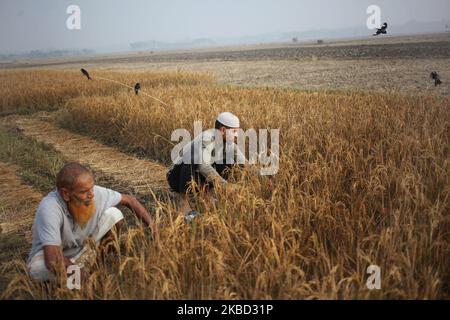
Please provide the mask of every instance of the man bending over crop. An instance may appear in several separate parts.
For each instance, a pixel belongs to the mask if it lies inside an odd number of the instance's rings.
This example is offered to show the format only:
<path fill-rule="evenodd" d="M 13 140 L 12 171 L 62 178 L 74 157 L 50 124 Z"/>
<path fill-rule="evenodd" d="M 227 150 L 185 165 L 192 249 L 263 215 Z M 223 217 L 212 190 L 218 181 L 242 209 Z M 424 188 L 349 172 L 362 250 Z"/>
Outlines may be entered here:
<path fill-rule="evenodd" d="M 192 141 L 182 148 L 178 157 L 170 168 L 167 174 L 167 178 L 170 188 L 174 191 L 180 194 L 180 208 L 185 217 L 186 221 L 190 222 L 199 212 L 192 209 L 189 203 L 188 194 L 190 190 L 191 182 L 194 181 L 198 186 L 210 188 L 215 184 L 227 185 L 227 179 L 230 169 L 236 164 L 244 164 L 246 161 L 245 157 L 239 149 L 236 143 L 240 126 L 240 122 L 238 117 L 228 112 L 224 112 L 219 115 L 215 123 L 215 129 L 210 129 L 203 132 Z"/>

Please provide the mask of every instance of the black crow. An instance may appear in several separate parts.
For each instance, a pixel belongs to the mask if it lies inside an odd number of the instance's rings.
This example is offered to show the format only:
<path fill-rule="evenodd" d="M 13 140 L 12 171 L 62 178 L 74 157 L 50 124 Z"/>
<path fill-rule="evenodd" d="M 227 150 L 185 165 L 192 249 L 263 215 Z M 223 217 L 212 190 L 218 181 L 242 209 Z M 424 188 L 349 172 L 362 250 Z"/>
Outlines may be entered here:
<path fill-rule="evenodd" d="M 387 34 L 387 30 L 388 24 L 385 22 L 381 28 L 377 29 L 376 33 L 372 35 L 377 36 L 381 34 Z"/>
<path fill-rule="evenodd" d="M 82 68 L 81 70 L 82 74 L 86 76 L 88 80 L 92 80 L 87 70 L 86 70 Z"/>
<path fill-rule="evenodd" d="M 435 86 L 437 86 L 443 83 L 441 82 L 439 74 L 435 71 L 434 71 L 430 74 L 431 80 L 432 78 L 435 82 Z"/>
<path fill-rule="evenodd" d="M 141 88 L 140 83 L 136 83 L 134 87 L 135 93 L 137 96 L 139 92 L 139 91 Z"/>

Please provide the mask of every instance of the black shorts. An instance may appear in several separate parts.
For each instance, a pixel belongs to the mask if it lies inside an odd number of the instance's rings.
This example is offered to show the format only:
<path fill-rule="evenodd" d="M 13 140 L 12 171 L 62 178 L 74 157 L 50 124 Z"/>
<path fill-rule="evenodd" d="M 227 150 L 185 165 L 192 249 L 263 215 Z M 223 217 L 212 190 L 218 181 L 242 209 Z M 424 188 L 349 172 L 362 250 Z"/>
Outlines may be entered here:
<path fill-rule="evenodd" d="M 213 187 L 213 182 L 207 182 L 206 178 L 197 170 L 199 165 L 191 164 L 186 164 L 182 163 L 174 166 L 167 173 L 167 180 L 170 187 L 172 191 L 180 193 L 187 193 L 190 185 L 193 180 L 200 187 L 207 186 L 208 188 Z M 227 180 L 230 169 L 234 166 L 231 164 L 217 164 L 213 163 L 212 165 L 223 179 Z"/>

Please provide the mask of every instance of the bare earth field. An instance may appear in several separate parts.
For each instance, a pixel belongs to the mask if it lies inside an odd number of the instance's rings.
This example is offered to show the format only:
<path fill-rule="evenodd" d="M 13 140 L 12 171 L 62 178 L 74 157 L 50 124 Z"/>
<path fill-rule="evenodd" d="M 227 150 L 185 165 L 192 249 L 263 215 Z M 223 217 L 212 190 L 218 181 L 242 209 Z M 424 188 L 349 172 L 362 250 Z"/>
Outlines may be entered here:
<path fill-rule="evenodd" d="M 164 71 L 168 70 L 208 72 L 214 74 L 220 83 L 252 86 L 291 87 L 310 90 L 323 89 L 339 89 L 388 90 L 449 94 L 450 64 L 450 34 L 445 34 L 375 38 L 325 43 L 321 45 L 313 44 L 278 44 L 207 49 L 197 50 L 132 54 L 124 55 L 110 55 L 88 58 L 79 58 L 34 62 L 21 62 L 0 64 L 4 68 L 48 68 L 77 69 L 81 66 L 91 69 L 150 70 Z M 444 84 L 436 89 L 428 74 L 434 70 L 438 71 Z"/>

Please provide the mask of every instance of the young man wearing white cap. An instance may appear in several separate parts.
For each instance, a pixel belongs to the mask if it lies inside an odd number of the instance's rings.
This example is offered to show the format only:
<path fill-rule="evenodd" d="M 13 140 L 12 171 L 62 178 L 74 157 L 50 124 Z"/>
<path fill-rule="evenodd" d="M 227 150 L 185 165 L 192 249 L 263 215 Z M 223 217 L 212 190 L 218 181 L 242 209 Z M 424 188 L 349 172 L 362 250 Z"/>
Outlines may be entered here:
<path fill-rule="evenodd" d="M 188 222 L 199 213 L 191 208 L 188 195 L 191 183 L 194 180 L 200 187 L 204 186 L 211 187 L 216 183 L 227 184 L 227 180 L 228 172 L 234 164 L 244 164 L 246 160 L 244 156 L 236 144 L 240 122 L 238 117 L 229 112 L 223 112 L 217 118 L 215 124 L 215 129 L 210 129 L 203 132 L 192 141 L 183 147 L 178 157 L 170 168 L 167 174 L 168 183 L 172 190 L 180 194 L 180 209 Z"/>

